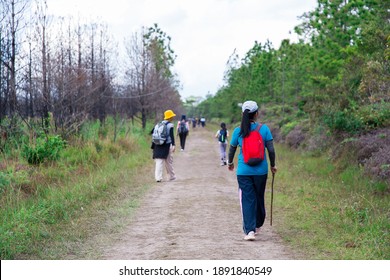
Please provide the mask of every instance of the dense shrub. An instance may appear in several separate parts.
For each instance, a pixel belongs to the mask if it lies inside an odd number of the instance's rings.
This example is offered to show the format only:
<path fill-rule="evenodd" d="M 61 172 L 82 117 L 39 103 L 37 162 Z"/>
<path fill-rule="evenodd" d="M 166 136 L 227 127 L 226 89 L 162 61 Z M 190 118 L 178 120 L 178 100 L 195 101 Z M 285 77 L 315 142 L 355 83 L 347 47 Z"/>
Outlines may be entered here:
<path fill-rule="evenodd" d="M 356 109 L 350 110 L 346 109 L 342 111 L 331 111 L 326 114 L 323 119 L 324 123 L 333 131 L 346 132 L 350 134 L 358 134 L 359 132 L 386 127 L 390 126 L 390 104 L 383 102 L 379 103 L 371 104 L 362 106 Z"/>
<path fill-rule="evenodd" d="M 362 121 L 365 126 L 366 130 L 379 128 L 389 126 L 390 124 L 390 103 L 381 102 L 383 103 L 377 103 L 364 106 L 360 107 L 355 113 L 356 117 Z"/>
<path fill-rule="evenodd" d="M 355 134 L 362 130 L 364 126 L 364 124 L 360 118 L 358 118 L 352 114 L 347 111 L 337 111 L 333 112 L 329 112 L 329 113 L 325 115 L 323 120 L 326 125 L 333 131 L 337 132 L 338 131 L 342 131 L 347 132 L 351 134 Z"/>
<path fill-rule="evenodd" d="M 58 160 L 60 153 L 63 149 L 65 145 L 65 141 L 58 135 L 47 135 L 49 136 L 42 135 L 37 138 L 35 144 L 31 145 L 25 145 L 22 154 L 29 164 L 39 164 L 47 160 Z"/>

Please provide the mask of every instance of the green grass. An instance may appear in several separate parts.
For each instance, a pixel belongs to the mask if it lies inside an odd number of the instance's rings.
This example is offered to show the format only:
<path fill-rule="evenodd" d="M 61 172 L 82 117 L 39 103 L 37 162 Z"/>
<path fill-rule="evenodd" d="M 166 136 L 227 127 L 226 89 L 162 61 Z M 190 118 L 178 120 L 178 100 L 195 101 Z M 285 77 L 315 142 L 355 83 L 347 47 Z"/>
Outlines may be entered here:
<path fill-rule="evenodd" d="M 374 182 L 367 178 L 358 167 L 349 167 L 341 172 L 325 157 L 313 157 L 290 150 L 278 144 L 277 149 L 277 163 L 279 170 L 275 178 L 274 209 L 275 224 L 282 237 L 309 259 L 390 259 L 390 238 L 389 234 L 390 224 L 389 219 L 390 213 L 389 209 L 390 201 L 385 183 Z"/>
<path fill-rule="evenodd" d="M 138 126 L 128 127 L 123 124 L 114 143 L 111 129 L 105 127 L 104 133 L 100 133 L 97 123 L 91 123 L 92 133 L 85 128 L 82 140 L 74 138 L 62 152 L 59 160 L 37 166 L 31 166 L 16 158 L 5 158 L 1 165 L 0 174 L 0 221 L 0 259 L 99 259 L 94 237 L 106 231 L 118 229 L 124 224 L 123 219 L 129 219 L 143 194 L 153 180 L 144 174 L 150 173 L 152 163 L 149 137 Z M 313 157 L 277 145 L 277 163 L 279 170 L 275 178 L 275 187 L 273 224 L 282 237 L 295 249 L 308 259 L 390 259 L 389 227 L 389 185 L 383 182 L 374 182 L 364 176 L 360 168 L 351 166 L 340 171 L 340 167 L 332 164 L 325 155 L 321 157 Z M 206 127 L 214 133 L 220 126 L 209 123 Z M 111 224 L 105 227 L 108 220 Z"/>
<path fill-rule="evenodd" d="M 1 170 L 0 182 L 1 192 L 0 202 L 2 210 L 0 214 L 0 259 L 62 259 L 72 255 L 72 248 L 77 247 L 81 240 L 87 240 L 94 232 L 104 230 L 99 228 L 106 219 L 113 218 L 105 216 L 123 197 L 129 198 L 130 203 L 136 205 L 139 197 L 148 186 L 148 179 L 143 182 L 136 178 L 141 173 L 143 168 L 151 163 L 150 146 L 143 131 L 134 129 L 127 135 L 119 135 L 116 142 L 112 141 L 112 132 L 106 131 L 108 137 L 104 137 L 96 135 L 97 125 L 92 124 L 93 134 L 84 131 L 88 136 L 88 140 L 76 141 L 63 150 L 59 160 L 41 165 L 33 166 L 16 159 L 5 159 L 6 167 Z M 124 211 L 129 211 L 135 207 L 126 207 Z"/>

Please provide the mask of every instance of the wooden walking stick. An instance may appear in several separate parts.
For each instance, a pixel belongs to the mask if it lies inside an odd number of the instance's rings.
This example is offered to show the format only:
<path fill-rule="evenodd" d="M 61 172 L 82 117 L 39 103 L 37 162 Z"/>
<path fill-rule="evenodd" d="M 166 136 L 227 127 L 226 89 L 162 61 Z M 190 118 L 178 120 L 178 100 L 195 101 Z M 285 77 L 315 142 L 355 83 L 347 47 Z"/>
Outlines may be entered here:
<path fill-rule="evenodd" d="M 272 221 L 273 205 L 273 200 L 274 184 L 274 179 L 275 173 L 272 173 L 272 178 L 271 193 L 271 209 L 270 222 L 271 227 L 272 225 Z"/>

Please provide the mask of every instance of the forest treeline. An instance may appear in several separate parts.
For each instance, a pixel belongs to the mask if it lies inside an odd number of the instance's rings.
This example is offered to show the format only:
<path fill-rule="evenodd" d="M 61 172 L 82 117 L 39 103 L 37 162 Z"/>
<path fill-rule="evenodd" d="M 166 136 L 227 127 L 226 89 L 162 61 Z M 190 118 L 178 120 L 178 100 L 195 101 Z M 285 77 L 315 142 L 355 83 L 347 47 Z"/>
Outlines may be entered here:
<path fill-rule="evenodd" d="M 235 125 L 240 119 L 238 104 L 249 99 L 256 100 L 262 107 L 261 116 L 262 120 L 272 124 L 276 137 L 293 147 L 299 147 L 313 151 L 321 152 L 330 147 L 333 147 L 332 157 L 337 158 L 348 150 L 350 158 L 369 167 L 368 172 L 380 178 L 390 180 L 390 136 L 389 132 L 390 118 L 390 14 L 390 2 L 377 0 L 338 0 L 334 1 L 318 0 L 317 7 L 312 11 L 306 12 L 300 17 L 301 23 L 293 29 L 300 39 L 296 43 L 286 40 L 282 41 L 279 48 L 274 48 L 271 42 L 260 43 L 256 42 L 242 59 L 234 52 L 228 60 L 223 85 L 214 96 L 210 96 L 196 108 L 208 118 L 224 119 Z"/>
<path fill-rule="evenodd" d="M 33 120 L 41 120 L 37 123 L 44 129 L 50 117 L 54 122 L 56 130 L 63 135 L 72 134 L 88 119 L 98 119 L 102 121 L 109 115 L 128 117 L 140 116 L 145 127 L 147 119 L 162 115 L 163 110 L 168 106 L 178 108 L 181 104 L 178 88 L 179 82 L 175 74 L 171 70 L 176 57 L 170 46 L 170 37 L 156 24 L 150 27 L 142 27 L 139 32 L 128 34 L 124 44 L 126 56 L 119 55 L 118 44 L 113 38 L 106 24 L 98 21 L 88 22 L 81 18 L 58 18 L 49 14 L 46 0 L 1 0 L 0 6 L 0 121 L 3 137 L 11 137 L 17 130 L 17 122 L 23 121 L 28 124 Z"/>

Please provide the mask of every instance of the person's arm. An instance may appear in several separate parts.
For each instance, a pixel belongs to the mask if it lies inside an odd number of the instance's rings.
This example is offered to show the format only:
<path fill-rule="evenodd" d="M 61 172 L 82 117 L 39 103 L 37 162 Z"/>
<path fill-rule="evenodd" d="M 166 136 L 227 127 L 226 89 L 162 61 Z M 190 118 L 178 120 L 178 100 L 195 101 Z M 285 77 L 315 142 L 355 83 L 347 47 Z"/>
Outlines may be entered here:
<path fill-rule="evenodd" d="M 234 146 L 230 145 L 228 156 L 228 161 L 227 166 L 228 164 L 228 168 L 230 171 L 234 170 L 234 161 L 233 163 L 235 153 L 237 149 L 237 146 Z"/>
<path fill-rule="evenodd" d="M 266 141 L 265 145 L 267 149 L 270 161 L 271 169 L 272 173 L 276 173 L 277 171 L 276 163 L 275 161 L 276 159 L 276 155 L 273 143 L 273 140 L 269 140 L 271 141 Z"/>
<path fill-rule="evenodd" d="M 152 141 L 151 145 L 151 149 L 154 149 L 155 147 L 155 145 L 152 139 L 151 143 Z M 154 127 L 153 127 L 150 133 L 152 135 L 154 131 Z"/>
<path fill-rule="evenodd" d="M 174 146 L 175 146 L 174 130 L 174 128 L 173 126 L 170 130 L 171 143 L 173 147 Z"/>

